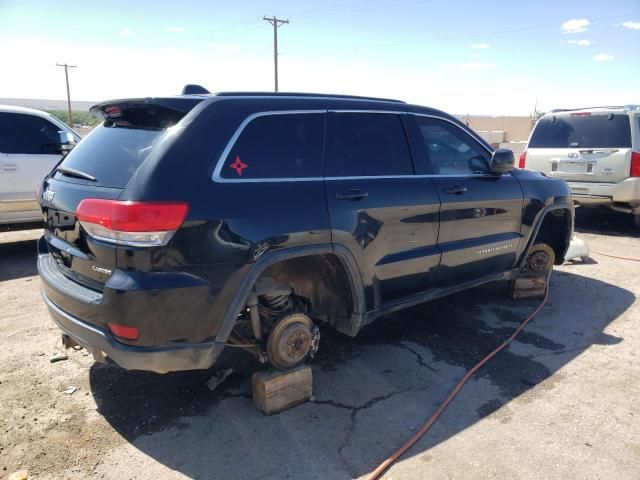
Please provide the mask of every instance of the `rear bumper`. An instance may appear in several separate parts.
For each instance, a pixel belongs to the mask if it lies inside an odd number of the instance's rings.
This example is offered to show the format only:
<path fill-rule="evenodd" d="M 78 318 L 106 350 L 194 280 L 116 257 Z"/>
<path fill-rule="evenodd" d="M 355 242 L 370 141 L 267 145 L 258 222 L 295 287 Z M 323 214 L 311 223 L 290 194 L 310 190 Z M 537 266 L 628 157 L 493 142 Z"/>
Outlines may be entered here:
<path fill-rule="evenodd" d="M 143 370 L 164 373 L 183 370 L 206 369 L 212 366 L 224 348 L 224 344 L 215 342 L 196 344 L 178 345 L 167 347 L 137 347 L 121 344 L 106 331 L 72 316 L 61 309 L 43 292 L 42 296 L 54 321 L 62 331 L 93 354 L 98 361 L 104 361 L 106 356 L 126 370 Z"/>
<path fill-rule="evenodd" d="M 37 265 L 41 280 L 42 295 L 51 316 L 64 333 L 91 352 L 99 362 L 108 357 L 126 370 L 144 370 L 162 373 L 181 370 L 206 369 L 212 366 L 226 344 L 214 340 L 217 330 L 215 320 L 219 315 L 212 316 L 209 303 L 211 286 L 198 277 L 180 273 L 148 273 L 124 272 L 116 270 L 111 276 L 101 292 L 86 287 L 64 276 L 53 257 L 46 251 L 43 238 L 38 245 L 39 252 Z M 109 322 L 138 328 L 141 337 L 137 340 L 121 341 L 112 335 L 108 327 Z"/>
<path fill-rule="evenodd" d="M 573 198 L 575 203 L 585 205 L 606 205 L 614 203 L 621 203 L 636 206 L 640 206 L 640 177 L 638 178 L 629 178 L 618 183 L 601 183 L 579 182 L 567 182 L 571 190 Z"/>

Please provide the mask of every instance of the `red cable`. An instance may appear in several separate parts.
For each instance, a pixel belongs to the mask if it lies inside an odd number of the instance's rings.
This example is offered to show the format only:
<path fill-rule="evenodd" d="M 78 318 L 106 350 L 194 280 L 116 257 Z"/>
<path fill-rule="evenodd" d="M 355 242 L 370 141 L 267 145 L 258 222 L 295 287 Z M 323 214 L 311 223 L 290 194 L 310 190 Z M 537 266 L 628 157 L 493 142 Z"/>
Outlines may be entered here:
<path fill-rule="evenodd" d="M 636 258 L 617 256 L 616 256 L 600 252 L 592 250 L 590 250 L 592 254 L 593 253 L 594 253 L 608 257 L 617 259 L 633 261 L 640 262 L 640 259 Z"/>
<path fill-rule="evenodd" d="M 468 371 L 465 375 L 456 385 L 449 395 L 440 405 L 437 409 L 427 421 L 404 445 L 385 460 L 369 475 L 368 480 L 376 480 L 403 454 L 413 446 L 431 427 L 471 377 L 485 364 L 498 353 L 509 345 L 518 335 L 527 324 L 537 315 L 547 302 L 549 290 L 548 286 L 551 274 L 551 271 L 547 278 L 547 284 L 544 297 L 540 304 L 518 327 L 511 336 Z"/>

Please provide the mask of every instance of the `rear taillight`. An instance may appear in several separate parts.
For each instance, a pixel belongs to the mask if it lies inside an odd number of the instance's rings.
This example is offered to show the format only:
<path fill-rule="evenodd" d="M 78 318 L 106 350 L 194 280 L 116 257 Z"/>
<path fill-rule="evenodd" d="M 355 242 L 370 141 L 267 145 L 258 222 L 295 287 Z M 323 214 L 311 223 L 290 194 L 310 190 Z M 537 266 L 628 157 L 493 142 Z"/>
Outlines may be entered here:
<path fill-rule="evenodd" d="M 132 340 L 137 340 L 139 337 L 139 331 L 136 327 L 132 327 L 119 324 L 112 323 L 108 323 L 109 330 L 116 336 L 123 339 Z"/>
<path fill-rule="evenodd" d="M 518 167 L 521 168 L 525 168 L 526 162 L 526 150 L 524 150 L 521 154 L 519 158 L 519 162 Z"/>
<path fill-rule="evenodd" d="M 632 152 L 631 157 L 631 161 L 630 176 L 635 177 L 640 177 L 640 152 Z"/>
<path fill-rule="evenodd" d="M 86 231 L 91 237 L 112 243 L 136 246 L 152 246 L 165 245 L 184 221 L 189 209 L 188 204 L 183 202 L 138 202 L 96 199 L 83 199 L 76 209 L 76 217 Z"/>

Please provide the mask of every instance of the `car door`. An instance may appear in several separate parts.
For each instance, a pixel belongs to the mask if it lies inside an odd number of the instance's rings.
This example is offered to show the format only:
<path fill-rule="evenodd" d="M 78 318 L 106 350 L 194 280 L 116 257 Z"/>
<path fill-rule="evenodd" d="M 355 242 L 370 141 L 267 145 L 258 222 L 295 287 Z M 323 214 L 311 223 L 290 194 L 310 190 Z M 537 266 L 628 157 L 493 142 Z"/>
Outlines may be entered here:
<path fill-rule="evenodd" d="M 36 187 L 61 158 L 57 150 L 58 136 L 59 127 L 46 119 L 41 117 L 25 113 L 5 112 L 0 114 L 0 201 L 3 205 L 2 212 L 40 212 L 35 196 Z"/>
<path fill-rule="evenodd" d="M 411 152 L 407 140 L 402 114 L 392 112 L 332 111 L 327 114 L 327 131 L 325 153 L 325 182 L 333 243 L 348 248 L 358 263 L 365 288 L 367 307 L 370 310 L 431 288 L 440 259 L 437 245 L 439 200 L 431 179 L 415 175 Z"/>
<path fill-rule="evenodd" d="M 520 236 L 523 202 L 522 190 L 517 180 L 510 174 L 499 175 L 489 173 L 491 151 L 461 126 L 448 119 L 424 115 L 411 115 L 411 119 L 415 121 L 422 147 L 441 201 L 438 246 L 443 255 L 437 276 L 439 286 L 463 283 L 494 273 L 505 271 L 514 265 Z"/>

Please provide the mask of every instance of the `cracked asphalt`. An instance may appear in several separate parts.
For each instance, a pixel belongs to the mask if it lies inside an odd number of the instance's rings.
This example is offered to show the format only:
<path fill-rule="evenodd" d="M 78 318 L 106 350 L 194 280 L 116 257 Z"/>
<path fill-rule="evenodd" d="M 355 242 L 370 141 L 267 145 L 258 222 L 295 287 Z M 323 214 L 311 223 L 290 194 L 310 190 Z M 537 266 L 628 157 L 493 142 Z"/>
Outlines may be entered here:
<path fill-rule="evenodd" d="M 339 479 L 362 478 L 411 436 L 437 407 L 467 370 L 505 339 L 539 301 L 510 301 L 505 283 L 492 284 L 390 315 L 368 327 L 354 340 L 324 327 L 319 352 L 313 363 L 314 399 L 282 414 L 265 417 L 251 404 L 251 374 L 262 367 L 242 352 L 229 351 L 218 368 L 234 365 L 235 372 L 213 393 L 204 385 L 212 372 L 185 372 L 162 376 L 141 372 L 125 372 L 111 365 L 94 364 L 84 352 L 69 352 L 69 360 L 51 364 L 48 357 L 60 350 L 59 335 L 40 300 L 34 262 L 36 232 L 0 233 L 0 332 L 3 348 L 0 352 L 0 475 L 27 468 L 33 478 L 188 478 Z M 427 434 L 385 474 L 386 479 L 527 478 L 638 479 L 640 470 L 640 367 L 638 363 L 640 308 L 640 265 L 593 254 L 591 262 L 560 265 L 553 274 L 549 302 L 518 339 L 477 373 Z M 578 210 L 578 232 L 596 252 L 639 257 L 640 236 L 627 217 Z M 79 387 L 71 396 L 62 392 L 69 386 Z"/>

